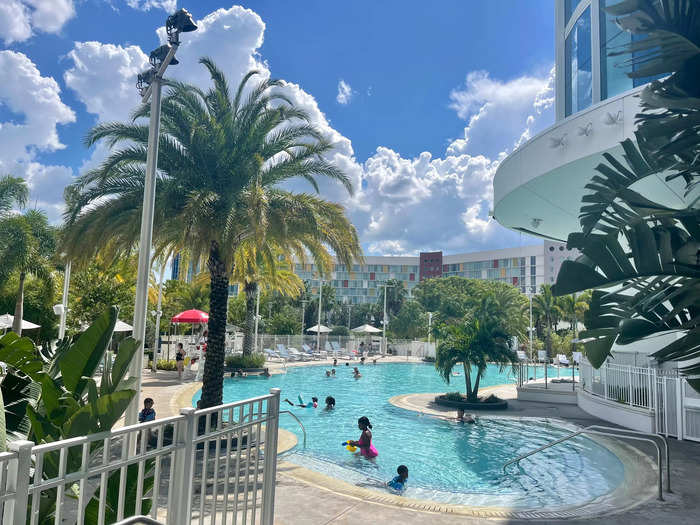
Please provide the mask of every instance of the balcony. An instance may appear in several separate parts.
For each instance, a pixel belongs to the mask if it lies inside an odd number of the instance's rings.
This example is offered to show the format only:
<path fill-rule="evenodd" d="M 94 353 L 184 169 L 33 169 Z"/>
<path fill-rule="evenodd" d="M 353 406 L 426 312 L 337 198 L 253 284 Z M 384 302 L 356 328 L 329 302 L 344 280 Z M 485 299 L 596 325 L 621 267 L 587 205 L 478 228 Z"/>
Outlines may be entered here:
<path fill-rule="evenodd" d="M 620 154 L 622 150 L 618 143 L 628 138 L 634 139 L 635 115 L 640 109 L 637 95 L 641 87 L 594 105 L 561 121 L 534 137 L 511 154 L 499 166 L 494 179 L 494 217 L 502 226 L 550 239 L 566 241 L 568 233 L 579 230 L 578 213 L 582 197 L 587 191 L 584 187 L 595 174 L 595 167 L 603 160 L 602 153 Z M 684 206 L 682 183 L 666 183 L 661 175 L 638 182 L 633 189 L 652 196 L 653 199 L 668 206 L 679 207 Z"/>

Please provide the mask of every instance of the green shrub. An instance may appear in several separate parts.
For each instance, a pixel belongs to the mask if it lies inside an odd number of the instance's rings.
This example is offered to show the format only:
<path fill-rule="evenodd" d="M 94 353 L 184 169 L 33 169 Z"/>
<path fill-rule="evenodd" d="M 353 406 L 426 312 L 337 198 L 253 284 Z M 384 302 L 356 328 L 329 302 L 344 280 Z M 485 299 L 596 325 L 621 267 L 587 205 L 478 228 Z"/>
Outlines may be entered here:
<path fill-rule="evenodd" d="M 459 392 L 449 392 L 445 394 L 445 399 L 451 401 L 465 401 L 465 397 Z"/>
<path fill-rule="evenodd" d="M 256 353 L 248 355 L 238 355 L 226 356 L 225 361 L 226 367 L 236 369 L 263 368 L 265 361 L 265 355 L 261 353 Z"/>
<path fill-rule="evenodd" d="M 159 359 L 156 364 L 157 371 L 158 370 L 173 371 L 177 370 L 177 365 L 175 360 L 169 360 Z M 148 361 L 148 368 L 152 368 L 152 361 Z"/>

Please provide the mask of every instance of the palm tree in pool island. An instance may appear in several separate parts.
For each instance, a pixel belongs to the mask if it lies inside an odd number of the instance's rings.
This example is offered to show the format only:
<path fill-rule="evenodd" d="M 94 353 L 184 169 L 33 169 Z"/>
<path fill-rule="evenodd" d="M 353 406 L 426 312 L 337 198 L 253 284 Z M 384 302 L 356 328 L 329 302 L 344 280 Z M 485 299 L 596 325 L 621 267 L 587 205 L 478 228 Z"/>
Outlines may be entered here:
<path fill-rule="evenodd" d="M 462 364 L 468 402 L 478 402 L 478 393 L 480 381 L 487 369 L 487 363 L 496 363 L 501 371 L 517 363 L 517 355 L 507 346 L 511 336 L 498 316 L 493 314 L 493 309 L 482 303 L 478 309 L 461 323 L 453 324 L 445 324 L 437 328 L 437 335 L 439 342 L 436 353 L 435 368 L 449 385 L 453 371 L 460 363 Z"/>
<path fill-rule="evenodd" d="M 281 185 L 293 179 L 305 179 L 318 192 L 318 177 L 335 180 L 352 193 L 352 185 L 347 175 L 324 157 L 334 148 L 310 122 L 310 116 L 282 93 L 283 82 L 267 78 L 253 85 L 255 70 L 245 75 L 233 95 L 223 74 L 209 58 L 199 60 L 209 72 L 213 86 L 207 92 L 193 85 L 170 81 L 162 103 L 153 239 L 156 254 L 187 250 L 193 260 L 205 262 L 210 278 L 209 338 L 203 378 L 202 407 L 207 407 L 222 403 L 223 375 L 228 289 L 238 246 L 247 241 L 262 246 L 273 239 L 282 249 L 303 256 L 306 251 L 315 257 L 331 249 L 339 260 L 347 264 L 362 255 L 356 231 L 341 206 L 311 194 L 292 192 Z M 127 254 L 136 249 L 139 233 L 149 126 L 142 120 L 150 114 L 148 104 L 136 109 L 131 123 L 103 123 L 90 130 L 86 142 L 89 146 L 103 140 L 113 150 L 100 167 L 82 175 L 69 190 L 72 196 L 65 216 L 68 227 L 65 251 L 85 258 L 106 247 L 114 254 Z"/>

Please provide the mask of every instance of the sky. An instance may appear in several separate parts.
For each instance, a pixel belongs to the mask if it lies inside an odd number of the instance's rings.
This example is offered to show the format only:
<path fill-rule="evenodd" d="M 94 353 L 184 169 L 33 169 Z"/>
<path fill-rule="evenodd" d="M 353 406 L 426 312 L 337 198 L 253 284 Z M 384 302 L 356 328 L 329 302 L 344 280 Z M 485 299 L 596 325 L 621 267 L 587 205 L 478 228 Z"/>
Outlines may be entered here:
<path fill-rule="evenodd" d="M 327 156 L 352 178 L 356 192 L 351 196 L 337 184 L 321 183 L 322 196 L 345 205 L 367 255 L 414 255 L 421 251 L 442 250 L 447 254 L 537 244 L 539 239 L 507 230 L 488 217 L 493 201 L 492 179 L 501 159 L 554 121 L 554 4 L 553 0 L 443 0 L 434 3 L 417 0 L 374 0 L 285 2 L 277 0 L 245 2 L 157 0 L 0 0 L 0 173 L 24 177 L 31 189 L 31 206 L 43 209 L 54 223 L 60 223 L 63 206 L 63 187 L 83 172 L 99 165 L 109 151 L 105 145 L 87 148 L 82 138 L 97 122 L 124 121 L 140 101 L 135 87 L 136 75 L 147 68 L 148 53 L 165 42 L 163 26 L 166 16 L 182 6 L 191 11 L 200 29 L 182 35 L 177 66 L 169 67 L 167 75 L 208 88 L 208 77 L 197 59 L 210 55 L 234 85 L 251 69 L 286 82 L 281 89 L 298 105 L 308 110 L 313 122 L 335 146 Z M 313 191 L 305 181 L 292 184 L 297 191 Z"/>

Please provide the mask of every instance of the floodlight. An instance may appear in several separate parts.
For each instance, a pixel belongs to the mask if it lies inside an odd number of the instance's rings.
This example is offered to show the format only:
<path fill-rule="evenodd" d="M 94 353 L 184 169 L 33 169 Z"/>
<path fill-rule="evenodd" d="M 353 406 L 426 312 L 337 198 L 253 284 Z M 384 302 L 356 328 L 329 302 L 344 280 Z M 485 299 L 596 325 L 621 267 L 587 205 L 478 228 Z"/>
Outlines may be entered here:
<path fill-rule="evenodd" d="M 153 68 L 142 73 L 138 74 L 136 86 L 139 91 L 142 91 L 148 87 L 153 81 L 155 77 L 156 72 L 157 71 Z"/>
<path fill-rule="evenodd" d="M 171 48 L 169 44 L 165 44 L 154 50 L 150 53 L 149 60 L 150 64 L 155 68 L 158 68 L 165 59 L 167 55 Z M 173 56 L 169 64 L 172 65 L 176 65 L 180 62 Z"/>
<path fill-rule="evenodd" d="M 166 30 L 169 37 L 171 37 L 174 33 L 178 34 L 182 32 L 188 32 L 195 31 L 197 27 L 193 20 L 191 15 L 187 10 L 183 8 L 167 18 L 166 23 Z"/>

